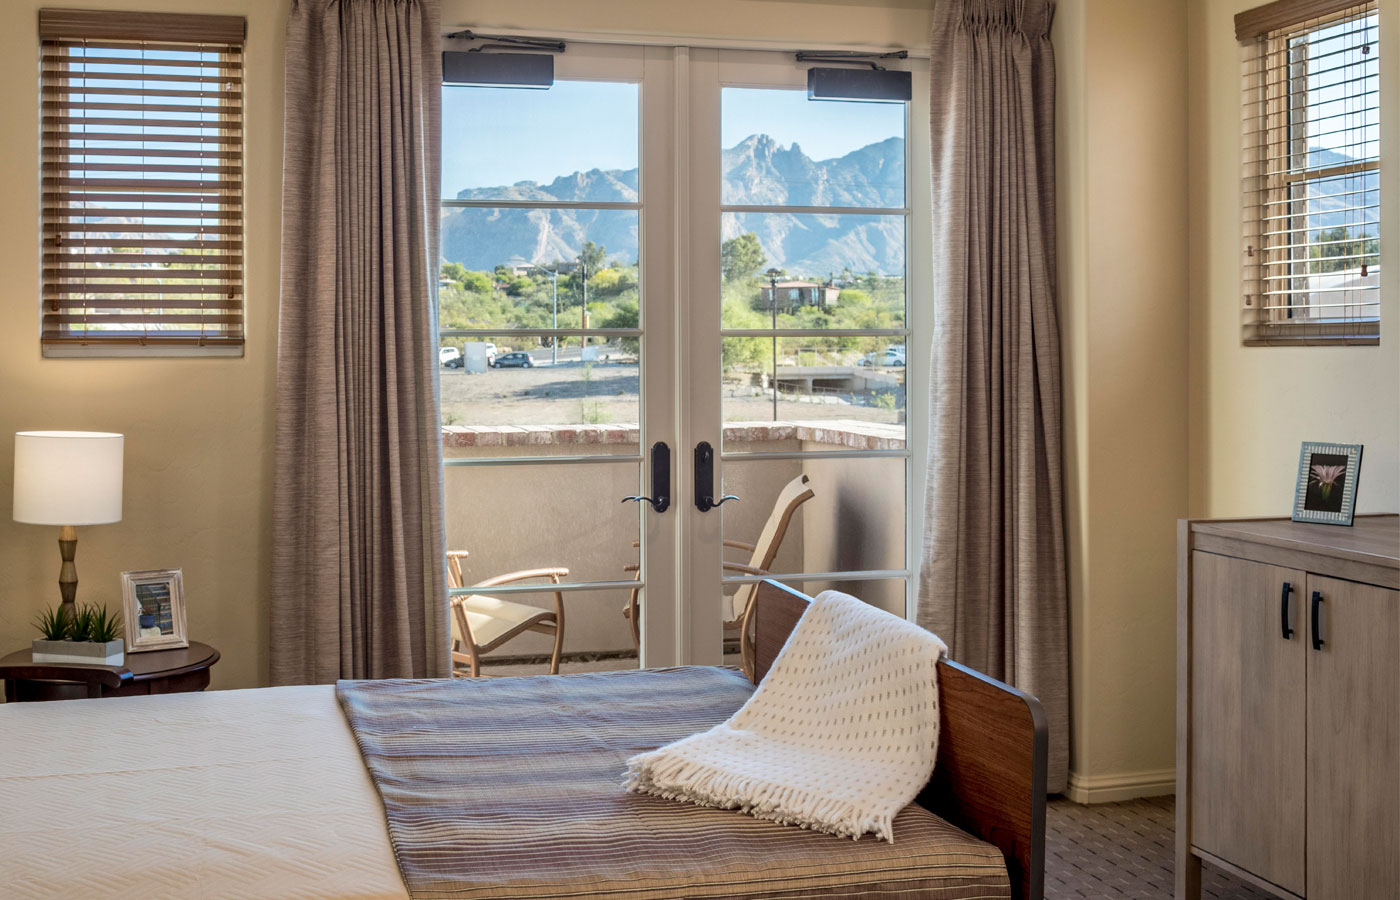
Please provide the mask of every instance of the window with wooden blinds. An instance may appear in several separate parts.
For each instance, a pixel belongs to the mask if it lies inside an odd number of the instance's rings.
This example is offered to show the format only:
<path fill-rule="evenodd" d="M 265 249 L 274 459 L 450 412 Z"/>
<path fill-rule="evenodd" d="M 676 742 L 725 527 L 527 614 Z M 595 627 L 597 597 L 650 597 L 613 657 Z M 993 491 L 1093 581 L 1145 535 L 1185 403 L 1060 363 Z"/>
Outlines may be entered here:
<path fill-rule="evenodd" d="M 1243 268 L 1244 343 L 1249 344 L 1373 344 L 1379 341 L 1380 289 L 1379 243 L 1380 215 L 1379 57 L 1377 4 L 1320 0 L 1280 0 L 1237 16 L 1237 35 L 1244 45 L 1244 163 Z"/>
<path fill-rule="evenodd" d="M 242 112 L 244 20 L 240 17 L 42 10 L 39 16 L 42 62 L 41 96 L 43 230 L 41 340 L 45 355 L 241 355 L 244 336 Z"/>

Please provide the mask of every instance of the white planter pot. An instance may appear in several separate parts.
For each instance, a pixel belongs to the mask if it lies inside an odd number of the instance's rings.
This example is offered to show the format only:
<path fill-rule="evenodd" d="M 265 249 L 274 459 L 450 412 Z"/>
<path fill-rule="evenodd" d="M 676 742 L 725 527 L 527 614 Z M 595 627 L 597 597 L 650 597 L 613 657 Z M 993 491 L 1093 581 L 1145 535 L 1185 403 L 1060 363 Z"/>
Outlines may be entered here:
<path fill-rule="evenodd" d="M 124 640 L 118 639 L 104 643 L 35 639 L 32 643 L 32 658 L 35 663 L 53 663 L 118 666 L 124 664 Z"/>

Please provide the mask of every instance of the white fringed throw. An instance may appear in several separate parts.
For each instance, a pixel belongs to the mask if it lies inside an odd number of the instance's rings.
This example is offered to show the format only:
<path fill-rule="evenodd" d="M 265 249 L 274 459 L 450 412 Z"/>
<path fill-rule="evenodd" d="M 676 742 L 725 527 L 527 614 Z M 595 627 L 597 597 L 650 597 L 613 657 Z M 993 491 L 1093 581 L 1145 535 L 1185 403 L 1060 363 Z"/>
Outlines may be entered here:
<path fill-rule="evenodd" d="M 739 810 L 754 816 L 857 839 L 868 831 L 893 843 L 892 819 L 927 784 L 936 760 L 939 714 L 936 663 L 947 648 L 936 635 L 845 594 L 828 591 L 818 596 L 801 618 L 767 674 L 746 703 L 725 723 L 628 760 L 627 789 L 707 806 Z"/>

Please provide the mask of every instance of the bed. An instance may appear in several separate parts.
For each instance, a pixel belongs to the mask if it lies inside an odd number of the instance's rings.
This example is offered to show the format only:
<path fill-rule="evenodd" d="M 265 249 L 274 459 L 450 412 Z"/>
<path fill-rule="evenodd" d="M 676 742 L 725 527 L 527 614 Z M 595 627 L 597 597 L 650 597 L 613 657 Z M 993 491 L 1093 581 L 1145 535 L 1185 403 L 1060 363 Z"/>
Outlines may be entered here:
<path fill-rule="evenodd" d="M 723 719 L 752 685 L 733 669 L 692 669 L 494 680 L 463 685 L 481 698 L 481 745 L 472 749 L 483 777 L 473 803 L 462 803 L 461 828 L 478 829 L 454 854 L 472 854 L 471 877 L 416 896 L 482 900 L 499 897 L 839 897 L 1042 898 L 1046 725 L 1034 699 L 953 662 L 940 663 L 941 733 L 936 774 L 919 799 L 896 820 L 896 842 L 850 841 L 719 811 L 620 792 L 620 758 L 673 730 Z M 224 900 L 402 900 L 409 898 L 385 821 L 385 809 L 330 685 L 0 706 L 0 894 L 7 898 L 220 898 Z M 760 681 L 808 601 L 804 595 L 767 581 L 757 594 L 751 635 L 755 681 Z M 555 717 L 549 734 L 530 733 L 531 709 Z M 510 700 L 492 713 L 485 699 Z M 647 718 L 647 704 L 671 714 Z M 444 823 L 422 823 L 428 834 Z"/>

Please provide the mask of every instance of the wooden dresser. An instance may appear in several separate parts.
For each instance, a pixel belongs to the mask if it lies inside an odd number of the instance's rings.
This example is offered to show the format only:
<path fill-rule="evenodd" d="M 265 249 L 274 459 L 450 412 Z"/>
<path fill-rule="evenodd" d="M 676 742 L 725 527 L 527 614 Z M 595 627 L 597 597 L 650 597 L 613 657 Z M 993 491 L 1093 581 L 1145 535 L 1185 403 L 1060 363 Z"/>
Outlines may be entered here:
<path fill-rule="evenodd" d="M 1302 524 L 1283 519 L 1181 521 L 1178 532 L 1177 844 L 1176 900 L 1198 900 L 1201 860 L 1217 865 L 1281 897 L 1332 900 L 1400 898 L 1400 516 L 1358 516 L 1353 527 Z"/>

